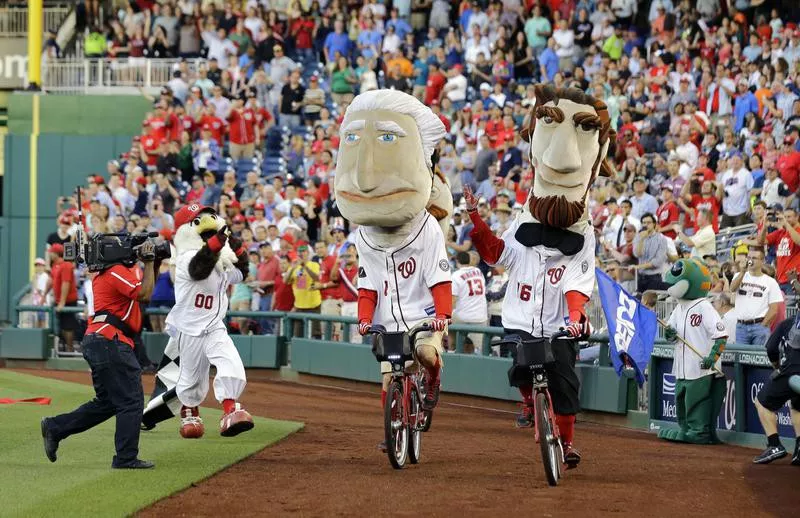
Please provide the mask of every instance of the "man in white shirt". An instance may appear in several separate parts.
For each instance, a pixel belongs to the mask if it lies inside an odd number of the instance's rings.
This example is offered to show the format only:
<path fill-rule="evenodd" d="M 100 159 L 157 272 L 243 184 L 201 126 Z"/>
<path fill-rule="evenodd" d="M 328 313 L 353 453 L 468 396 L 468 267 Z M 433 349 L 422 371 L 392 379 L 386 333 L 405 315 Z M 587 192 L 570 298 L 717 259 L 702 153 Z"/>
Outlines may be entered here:
<path fill-rule="evenodd" d="M 762 272 L 765 251 L 760 247 L 750 246 L 747 257 L 747 270 L 739 273 L 733 280 L 730 287 L 732 293 L 736 293 L 735 308 L 737 320 L 735 342 L 739 344 L 764 345 L 769 337 L 771 326 L 777 316 L 778 305 L 785 299 L 776 280 Z"/>
<path fill-rule="evenodd" d="M 750 193 L 753 188 L 754 182 L 752 175 L 744 166 L 741 154 L 737 151 L 733 151 L 729 158 L 730 169 L 724 172 L 720 180 L 719 188 L 723 193 L 722 209 L 723 215 L 720 222 L 720 228 L 744 225 L 750 222 L 749 214 L 750 210 Z"/>
<path fill-rule="evenodd" d="M 697 169 L 699 158 L 699 150 L 696 145 L 690 141 L 690 134 L 689 129 L 685 128 L 680 131 L 679 138 L 680 145 L 676 146 L 675 153 L 679 160 L 684 163 L 686 167 L 684 167 L 682 163 L 681 172 L 683 177 L 687 179 L 691 172 Z"/>
<path fill-rule="evenodd" d="M 698 229 L 696 233 L 690 237 L 685 234 L 679 223 L 675 223 L 673 227 L 679 240 L 691 247 L 691 256 L 700 259 L 708 255 L 716 256 L 716 236 L 712 224 L 712 214 L 706 209 L 700 209 L 697 213 L 697 219 Z"/>
<path fill-rule="evenodd" d="M 237 54 L 237 47 L 232 41 L 228 40 L 226 30 L 222 28 L 218 28 L 216 32 L 209 30 L 203 31 L 201 35 L 203 40 L 208 47 L 207 59 L 216 59 L 220 68 L 224 70 L 228 68 L 228 56 Z"/>
<path fill-rule="evenodd" d="M 460 323 L 483 326 L 488 325 L 488 308 L 486 296 L 486 285 L 484 276 L 480 269 L 471 265 L 469 252 L 459 252 L 456 256 L 457 269 L 451 276 L 453 303 L 453 323 Z M 468 333 L 469 343 L 464 343 L 464 352 L 481 354 L 482 346 L 482 333 Z M 452 340 L 450 344 L 456 344 Z"/>
<path fill-rule="evenodd" d="M 606 242 L 610 244 L 615 249 L 627 244 L 627 239 L 625 235 L 624 229 L 627 224 L 633 225 L 638 233 L 641 227 L 641 223 L 639 219 L 632 216 L 632 202 L 629 200 L 623 200 L 620 204 L 620 212 L 614 215 L 612 211 L 616 206 L 616 199 L 610 198 L 607 203 L 611 214 L 605 225 L 603 232 Z"/>
<path fill-rule="evenodd" d="M 454 67 L 448 71 L 448 79 L 444 87 L 443 91 L 449 100 L 453 103 L 462 103 L 466 100 L 467 86 L 467 79 L 461 72 L 461 67 Z"/>

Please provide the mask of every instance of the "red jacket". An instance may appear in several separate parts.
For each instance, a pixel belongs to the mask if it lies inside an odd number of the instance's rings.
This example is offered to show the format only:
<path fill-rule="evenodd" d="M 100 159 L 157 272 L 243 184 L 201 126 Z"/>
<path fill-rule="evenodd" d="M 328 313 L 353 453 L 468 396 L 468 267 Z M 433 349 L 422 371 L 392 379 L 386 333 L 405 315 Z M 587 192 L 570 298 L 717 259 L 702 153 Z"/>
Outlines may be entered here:
<path fill-rule="evenodd" d="M 782 154 L 777 158 L 776 166 L 781 178 L 786 184 L 790 191 L 796 192 L 800 186 L 800 152 L 796 151 L 793 151 L 788 154 Z"/>
<path fill-rule="evenodd" d="M 237 110 L 231 110 L 228 116 L 229 128 L 229 136 L 231 144 L 244 145 L 255 143 L 255 135 L 254 128 L 256 121 L 256 116 L 252 109 L 248 108 L 244 108 L 241 113 Z"/>

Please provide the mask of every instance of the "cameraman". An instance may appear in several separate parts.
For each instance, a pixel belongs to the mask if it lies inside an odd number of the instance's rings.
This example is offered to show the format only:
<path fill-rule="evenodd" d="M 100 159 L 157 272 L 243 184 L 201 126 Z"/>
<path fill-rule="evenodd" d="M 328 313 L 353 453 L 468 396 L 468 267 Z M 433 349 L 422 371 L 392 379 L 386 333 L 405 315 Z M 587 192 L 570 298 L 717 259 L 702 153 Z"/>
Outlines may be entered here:
<path fill-rule="evenodd" d="M 51 462 L 55 462 L 59 442 L 74 434 L 90 429 L 113 416 L 117 416 L 115 440 L 116 454 L 112 462 L 112 469 L 145 469 L 155 467 L 152 463 L 138 459 L 138 443 L 144 403 L 141 379 L 141 368 L 134 352 L 134 337 L 141 327 L 142 317 L 138 301 L 148 301 L 153 289 L 155 274 L 155 245 L 147 240 L 139 250 L 139 258 L 145 262 L 144 274 L 137 264 L 115 264 L 99 271 L 92 282 L 95 313 L 82 342 L 83 354 L 91 369 L 96 397 L 70 413 L 42 419 L 41 427 L 46 455 Z"/>

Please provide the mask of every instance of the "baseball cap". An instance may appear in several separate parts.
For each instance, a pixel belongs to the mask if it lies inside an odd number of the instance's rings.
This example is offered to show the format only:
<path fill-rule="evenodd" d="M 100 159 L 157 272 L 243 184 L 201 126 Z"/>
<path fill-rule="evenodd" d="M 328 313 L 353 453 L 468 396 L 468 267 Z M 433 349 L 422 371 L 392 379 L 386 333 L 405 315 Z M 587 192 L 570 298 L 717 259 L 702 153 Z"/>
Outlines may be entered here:
<path fill-rule="evenodd" d="M 46 263 L 44 259 L 39 257 L 37 257 L 34 262 L 35 265 L 42 265 L 42 266 L 46 265 Z"/>
<path fill-rule="evenodd" d="M 290 244 L 294 244 L 295 240 L 293 236 L 291 234 L 287 233 L 286 233 L 281 236 L 281 239 L 286 241 Z"/>
<path fill-rule="evenodd" d="M 241 206 L 239 201 L 237 200 L 233 200 L 228 206 L 228 207 L 233 208 L 240 208 Z"/>
<path fill-rule="evenodd" d="M 307 244 L 303 244 L 299 246 L 298 245 L 297 250 L 299 252 L 306 251 L 310 248 L 309 247 Z"/>
<path fill-rule="evenodd" d="M 646 178 L 641 176 L 638 176 L 634 178 L 633 182 L 636 183 L 638 182 L 647 184 L 647 182 Z"/>
<path fill-rule="evenodd" d="M 495 211 L 498 212 L 505 212 L 510 214 L 512 212 L 511 208 L 508 204 L 504 203 L 503 203 L 496 205 Z"/>
<path fill-rule="evenodd" d="M 147 185 L 147 181 L 145 177 L 140 177 L 135 180 L 136 182 L 137 183 L 143 186 L 145 186 Z"/>
<path fill-rule="evenodd" d="M 68 225 L 72 223 L 71 219 L 68 215 L 64 214 L 63 214 L 59 217 L 58 222 L 59 224 Z"/>
<path fill-rule="evenodd" d="M 258 210 L 265 211 L 265 206 L 261 203 L 256 203 L 253 207 L 254 210 Z"/>
<path fill-rule="evenodd" d="M 485 82 L 481 84 L 479 88 L 482 90 L 491 91 L 492 88 L 491 87 L 488 82 Z"/>
<path fill-rule="evenodd" d="M 784 137 L 783 142 L 785 144 L 793 144 L 794 141 L 792 137 L 787 135 L 787 136 Z"/>
<path fill-rule="evenodd" d="M 175 228 L 177 229 L 191 221 L 201 213 L 204 212 L 215 212 L 213 208 L 199 204 L 191 204 L 183 207 L 175 214 L 174 218 Z"/>
<path fill-rule="evenodd" d="M 240 214 L 239 214 L 235 216 L 234 216 L 232 221 L 234 222 L 232 223 L 244 223 L 245 221 L 245 217 Z"/>
<path fill-rule="evenodd" d="M 64 249 L 63 245 L 59 243 L 55 243 L 50 245 L 50 246 L 47 252 L 54 253 L 60 256 L 63 255 Z"/>

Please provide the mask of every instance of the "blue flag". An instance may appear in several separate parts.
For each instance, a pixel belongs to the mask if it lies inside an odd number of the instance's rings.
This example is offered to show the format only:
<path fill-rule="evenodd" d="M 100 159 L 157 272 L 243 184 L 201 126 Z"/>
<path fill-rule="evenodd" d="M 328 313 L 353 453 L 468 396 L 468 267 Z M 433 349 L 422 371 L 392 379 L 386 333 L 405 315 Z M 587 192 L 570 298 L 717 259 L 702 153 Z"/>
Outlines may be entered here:
<path fill-rule="evenodd" d="M 657 316 L 653 311 L 645 307 L 600 269 L 596 269 L 596 276 L 600 298 L 607 323 L 611 358 L 612 363 L 619 376 L 625 367 L 625 358 L 629 358 L 628 364 L 634 368 L 637 381 L 641 387 L 645 380 L 644 372 L 650 360 L 657 331 Z"/>

